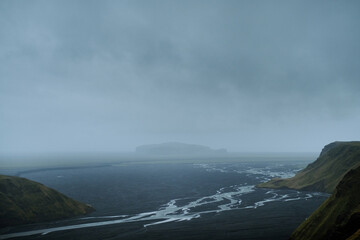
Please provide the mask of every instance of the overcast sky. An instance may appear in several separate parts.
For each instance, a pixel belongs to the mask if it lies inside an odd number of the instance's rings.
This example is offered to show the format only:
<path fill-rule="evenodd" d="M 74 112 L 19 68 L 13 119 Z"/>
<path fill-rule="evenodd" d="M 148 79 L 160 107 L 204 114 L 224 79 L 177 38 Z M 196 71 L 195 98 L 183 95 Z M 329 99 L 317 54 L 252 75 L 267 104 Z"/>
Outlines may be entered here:
<path fill-rule="evenodd" d="M 320 151 L 325 144 L 337 140 L 360 140 L 360 1 L 154 1 L 47 1 L 33 1 L 1 0 L 0 5 L 0 152 L 36 152 L 133 151 L 136 145 L 174 141 L 207 145 L 213 148 L 226 148 L 230 151 Z"/>

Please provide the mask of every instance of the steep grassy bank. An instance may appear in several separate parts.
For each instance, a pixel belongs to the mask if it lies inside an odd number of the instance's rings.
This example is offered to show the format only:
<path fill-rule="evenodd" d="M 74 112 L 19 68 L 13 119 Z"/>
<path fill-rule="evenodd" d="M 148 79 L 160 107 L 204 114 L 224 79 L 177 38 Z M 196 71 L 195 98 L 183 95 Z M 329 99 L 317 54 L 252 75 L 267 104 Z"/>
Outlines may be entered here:
<path fill-rule="evenodd" d="M 65 218 L 85 214 L 94 211 L 92 207 L 69 198 L 62 194 L 37 182 L 34 182 L 24 178 L 0 175 L 0 227 L 22 224 L 40 222 Z"/>
<path fill-rule="evenodd" d="M 260 184 L 256 187 L 269 188 L 287 188 L 301 190 L 318 191 L 332 193 L 339 182 L 349 170 L 360 166 L 360 142 L 334 142 L 325 146 L 317 160 L 298 173 L 294 177 L 287 179 L 274 179 L 268 182 Z"/>
<path fill-rule="evenodd" d="M 340 182 L 331 197 L 327 200 L 305 221 L 295 230 L 290 239 L 293 240 L 304 240 L 315 239 L 320 240 L 324 239 L 331 240 L 360 239 L 360 166 L 354 170 L 350 170 Z"/>

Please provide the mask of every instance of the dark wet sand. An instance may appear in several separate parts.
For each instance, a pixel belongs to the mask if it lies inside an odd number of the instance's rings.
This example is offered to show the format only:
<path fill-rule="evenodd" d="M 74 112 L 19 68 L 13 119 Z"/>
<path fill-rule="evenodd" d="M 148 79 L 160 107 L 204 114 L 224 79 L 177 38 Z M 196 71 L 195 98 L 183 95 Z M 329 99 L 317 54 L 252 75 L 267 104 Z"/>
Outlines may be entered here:
<path fill-rule="evenodd" d="M 130 214 L 135 214 L 148 211 L 156 211 L 161 205 L 166 203 L 171 199 L 189 196 L 196 198 L 213 194 L 221 187 L 241 183 L 256 184 L 259 180 L 245 174 L 212 172 L 208 172 L 189 165 L 173 165 L 169 166 L 157 165 L 156 166 L 132 167 L 107 167 L 95 168 L 37 172 L 28 173 L 23 176 L 39 181 L 82 201 L 89 201 L 98 211 L 90 215 L 95 217 L 107 215 Z M 34 235 L 20 239 L 57 239 L 61 240 L 80 239 L 207 239 L 253 239 L 260 240 L 271 239 L 278 240 L 287 239 L 295 228 L 319 206 L 326 198 L 322 196 L 315 196 L 307 200 L 270 202 L 255 209 L 240 209 L 206 214 L 202 214 L 200 218 L 179 222 L 172 222 L 144 227 L 149 221 L 141 221 L 55 232 L 44 235 Z M 57 222 L 16 227 L 7 232 L 2 229 L 1 233 L 19 232 L 94 221 L 74 219 Z M 263 189 L 243 196 L 243 206 L 263 199 L 265 190 Z M 97 221 L 105 221 L 105 218 Z"/>
<path fill-rule="evenodd" d="M 80 229 L 67 231 L 55 232 L 44 235 L 40 235 L 25 237 L 20 239 L 51 239 L 55 240 L 72 239 L 129 239 L 221 239 L 248 239 L 261 240 L 272 239 L 277 240 L 288 239 L 293 230 L 322 203 L 323 198 L 316 198 L 314 199 L 301 201 L 277 202 L 273 202 L 257 209 L 247 209 L 227 211 L 216 214 L 205 214 L 200 218 L 189 221 L 178 222 L 174 222 L 150 226 L 145 228 L 142 226 L 148 222 L 144 222 L 125 223 L 106 226 Z"/>

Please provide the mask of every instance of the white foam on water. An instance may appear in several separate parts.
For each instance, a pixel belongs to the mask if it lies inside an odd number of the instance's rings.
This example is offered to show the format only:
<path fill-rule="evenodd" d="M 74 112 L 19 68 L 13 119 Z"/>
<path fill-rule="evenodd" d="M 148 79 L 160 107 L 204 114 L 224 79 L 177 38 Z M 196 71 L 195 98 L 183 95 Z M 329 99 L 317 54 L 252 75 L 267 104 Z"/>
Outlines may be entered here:
<path fill-rule="evenodd" d="M 299 200 L 302 198 L 298 197 L 296 198 L 292 198 L 283 200 L 287 202 L 288 201 L 292 201 Z"/>
<path fill-rule="evenodd" d="M 171 200 L 157 211 L 140 213 L 132 216 L 124 215 L 82 218 L 80 219 L 105 218 L 117 218 L 121 217 L 121 219 L 112 220 L 89 223 L 71 225 L 37 230 L 0 235 L 0 239 L 5 239 L 17 237 L 22 237 L 40 234 L 44 235 L 52 232 L 70 230 L 83 228 L 94 227 L 132 222 L 147 221 L 155 221 L 150 223 L 144 224 L 144 227 L 173 222 L 188 221 L 199 217 L 203 214 L 210 213 L 217 213 L 237 209 L 255 209 L 263 206 L 267 203 L 275 201 L 291 201 L 309 198 L 313 196 L 309 193 L 302 197 L 299 196 L 295 197 L 288 194 L 280 195 L 273 190 L 265 192 L 267 195 L 271 194 L 272 196 L 263 200 L 256 202 L 252 205 L 241 207 L 242 201 L 239 197 L 245 194 L 255 191 L 253 184 L 246 186 L 232 186 L 233 191 L 229 192 L 223 192 L 225 188 L 219 189 L 214 195 L 206 196 L 190 202 L 183 206 L 177 206 L 176 202 L 184 199 L 175 199 Z M 213 205 L 210 210 L 200 211 L 196 211 L 196 208 L 202 206 L 211 204 Z M 294 192 L 295 196 L 300 193 Z"/>
<path fill-rule="evenodd" d="M 87 217 L 77 218 L 81 220 L 94 219 L 105 219 L 110 218 L 108 219 L 115 218 L 122 218 L 130 216 L 128 215 L 116 215 L 112 216 L 107 216 L 91 217 Z"/>
<path fill-rule="evenodd" d="M 92 227 L 133 222 L 148 221 L 153 221 L 143 225 L 146 227 L 173 222 L 188 221 L 199 217 L 203 214 L 212 213 L 219 213 L 225 211 L 240 209 L 254 209 L 261 207 L 270 202 L 279 201 L 292 201 L 311 198 L 314 196 L 323 196 L 324 194 L 320 193 L 304 194 L 297 191 L 281 195 L 279 190 L 269 190 L 264 195 L 272 195 L 262 200 L 246 206 L 242 206 L 243 202 L 240 197 L 255 191 L 255 186 L 243 184 L 241 185 L 234 185 L 218 189 L 215 194 L 201 197 L 187 203 L 178 204 L 178 202 L 191 199 L 192 198 L 173 199 L 159 208 L 157 211 L 147 212 L 131 215 L 120 215 L 110 216 L 90 217 L 80 218 L 81 220 L 92 219 L 115 219 L 111 220 L 103 221 L 79 224 L 57 227 L 0 235 L 0 239 L 5 239 L 17 237 L 22 237 L 40 234 L 48 234 L 52 232 Z M 290 173 L 284 173 L 274 172 L 264 168 L 251 168 L 240 171 L 216 167 L 209 164 L 197 164 L 194 166 L 203 168 L 207 171 L 234 172 L 256 175 L 261 175 L 262 177 L 283 176 Z M 201 210 L 203 206 L 207 210 Z"/>
<path fill-rule="evenodd" d="M 274 170 L 270 167 L 247 167 L 244 169 L 238 170 L 230 169 L 226 167 L 222 167 L 215 164 L 194 164 L 195 167 L 199 167 L 204 169 L 209 172 L 219 172 L 226 173 L 233 172 L 241 174 L 247 174 L 248 176 L 253 175 L 261 175 L 257 177 L 254 178 L 258 179 L 262 179 L 263 181 L 267 181 L 271 179 L 276 177 L 283 178 L 289 178 L 295 176 L 295 175 L 299 170 L 300 169 L 295 169 L 283 171 L 276 171 Z M 283 166 L 282 164 L 278 164 L 275 166 Z"/>
<path fill-rule="evenodd" d="M 210 213 L 216 213 L 233 209 L 241 204 L 241 200 L 237 199 L 240 196 L 254 191 L 254 185 L 250 185 L 248 186 L 230 186 L 234 190 L 230 192 L 223 192 L 225 188 L 220 189 L 213 195 L 202 197 L 194 201 L 192 201 L 181 207 L 176 205 L 176 202 L 183 199 L 173 199 L 156 211 L 140 213 L 132 216 L 125 215 L 94 217 L 88 217 L 88 219 L 99 218 L 115 218 L 122 217 L 122 219 L 103 221 L 91 223 L 80 224 L 58 227 L 23 232 L 0 235 L 0 239 L 5 239 L 17 237 L 21 237 L 40 234 L 47 234 L 52 232 L 100 226 L 123 223 L 141 221 L 155 221 L 151 223 L 145 224 L 144 227 L 148 227 L 154 225 L 179 221 L 188 221 L 192 219 L 200 217 L 201 214 Z M 211 210 L 201 211 L 196 211 L 196 207 L 222 202 L 225 201 L 229 202 L 218 205 L 215 204 Z M 80 219 L 86 219 L 85 217 Z"/>

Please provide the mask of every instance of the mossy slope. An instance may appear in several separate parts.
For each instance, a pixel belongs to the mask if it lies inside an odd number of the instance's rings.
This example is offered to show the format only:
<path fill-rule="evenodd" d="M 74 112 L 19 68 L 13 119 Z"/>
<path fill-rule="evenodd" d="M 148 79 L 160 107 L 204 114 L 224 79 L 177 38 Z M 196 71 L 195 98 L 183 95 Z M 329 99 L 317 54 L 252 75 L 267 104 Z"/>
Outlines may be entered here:
<path fill-rule="evenodd" d="M 336 188 L 332 196 L 328 199 L 306 220 L 296 229 L 290 238 L 292 240 L 309 240 L 313 239 L 320 240 L 324 239 L 331 240 L 349 240 L 360 239 L 360 166 L 354 170 L 350 170 L 341 181 Z"/>
<path fill-rule="evenodd" d="M 332 193 L 339 182 L 349 170 L 360 166 L 360 142 L 333 142 L 333 143 L 326 145 L 323 149 L 320 155 L 316 161 L 310 164 L 304 169 L 291 178 L 287 179 L 274 179 L 266 183 L 259 184 L 257 187 L 270 188 L 287 188 L 301 190 L 318 191 Z"/>
<path fill-rule="evenodd" d="M 39 183 L 24 178 L 0 175 L 0 227 L 22 224 L 33 223 L 59 219 L 85 214 L 93 211 L 94 209 L 90 205 L 84 204 L 67 197 L 60 193 Z"/>

